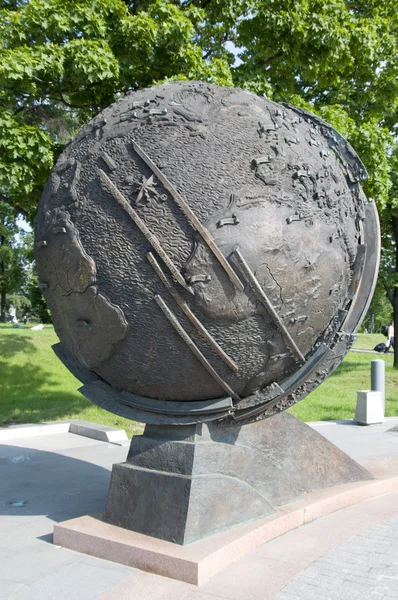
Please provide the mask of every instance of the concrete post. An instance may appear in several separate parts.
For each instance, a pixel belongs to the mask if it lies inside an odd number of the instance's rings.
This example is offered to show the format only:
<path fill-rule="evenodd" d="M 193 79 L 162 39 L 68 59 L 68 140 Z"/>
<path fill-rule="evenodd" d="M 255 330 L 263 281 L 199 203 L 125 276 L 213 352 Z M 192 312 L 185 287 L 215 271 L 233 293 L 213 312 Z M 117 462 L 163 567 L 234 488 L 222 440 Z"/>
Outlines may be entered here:
<path fill-rule="evenodd" d="M 383 414 L 385 416 L 385 361 L 381 359 L 376 359 L 371 361 L 371 390 L 381 392 L 382 396 Z"/>

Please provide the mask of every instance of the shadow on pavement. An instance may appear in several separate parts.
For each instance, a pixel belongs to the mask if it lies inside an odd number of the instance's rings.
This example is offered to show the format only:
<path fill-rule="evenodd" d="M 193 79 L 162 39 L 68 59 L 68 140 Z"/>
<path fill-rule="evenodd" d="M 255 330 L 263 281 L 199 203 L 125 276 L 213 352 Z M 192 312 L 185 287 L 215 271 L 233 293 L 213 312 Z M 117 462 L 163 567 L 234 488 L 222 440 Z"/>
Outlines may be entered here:
<path fill-rule="evenodd" d="M 47 516 L 55 522 L 104 511 L 111 472 L 106 468 L 78 459 L 51 452 L 8 445 L 0 445 L 0 520 L 4 522 L 5 517 L 17 517 L 15 524 L 22 524 L 27 520 L 18 517 Z M 95 454 L 96 447 L 91 446 L 88 449 Z"/>

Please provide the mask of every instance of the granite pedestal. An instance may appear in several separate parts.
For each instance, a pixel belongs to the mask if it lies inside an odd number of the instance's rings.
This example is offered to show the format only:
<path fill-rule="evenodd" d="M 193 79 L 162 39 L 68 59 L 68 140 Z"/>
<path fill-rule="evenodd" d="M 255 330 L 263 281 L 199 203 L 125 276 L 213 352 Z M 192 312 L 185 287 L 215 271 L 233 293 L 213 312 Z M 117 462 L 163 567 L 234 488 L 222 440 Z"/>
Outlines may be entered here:
<path fill-rule="evenodd" d="M 104 520 L 108 523 L 143 534 L 183 545 L 202 539 L 246 522 L 275 513 L 278 507 L 297 501 L 306 493 L 332 486 L 373 479 L 370 473 L 314 430 L 285 411 L 269 419 L 243 426 L 212 423 L 183 426 L 160 426 L 147 425 L 143 436 L 133 436 L 126 463 L 114 464 Z"/>

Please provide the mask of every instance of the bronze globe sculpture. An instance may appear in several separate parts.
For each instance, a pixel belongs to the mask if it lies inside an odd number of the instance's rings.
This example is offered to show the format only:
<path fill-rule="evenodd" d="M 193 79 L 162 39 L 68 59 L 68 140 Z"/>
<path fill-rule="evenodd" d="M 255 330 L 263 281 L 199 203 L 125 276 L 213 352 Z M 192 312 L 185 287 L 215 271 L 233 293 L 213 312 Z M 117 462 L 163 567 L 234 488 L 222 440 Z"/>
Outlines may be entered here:
<path fill-rule="evenodd" d="M 377 217 L 373 203 L 368 203 L 358 182 L 367 174 L 357 155 L 335 130 L 313 115 L 293 107 L 279 105 L 244 91 L 200 83 L 183 82 L 163 85 L 130 94 L 101 113 L 76 137 L 59 158 L 41 201 L 36 226 L 36 253 L 40 284 L 52 312 L 55 328 L 62 343 L 55 351 L 85 383 L 82 393 L 112 412 L 149 423 L 188 423 L 218 419 L 244 419 L 275 414 L 302 398 L 333 371 L 348 350 L 368 304 L 377 272 L 378 250 Z"/>
<path fill-rule="evenodd" d="M 334 129 L 315 116 L 292 106 L 280 105 L 241 90 L 197 82 L 175 82 L 132 93 L 103 111 L 68 145 L 55 166 L 40 203 L 36 224 L 36 256 L 40 284 L 53 316 L 60 343 L 53 348 L 58 356 L 83 385 L 80 391 L 93 402 L 120 415 L 146 423 L 145 435 L 133 437 L 126 463 L 114 465 L 105 516 L 107 522 L 181 545 L 266 514 L 312 490 L 372 477 L 324 438 L 283 410 L 305 397 L 339 365 L 355 339 L 355 333 L 369 305 L 377 275 L 380 238 L 375 204 L 366 200 L 359 183 L 367 174 L 356 153 Z"/>

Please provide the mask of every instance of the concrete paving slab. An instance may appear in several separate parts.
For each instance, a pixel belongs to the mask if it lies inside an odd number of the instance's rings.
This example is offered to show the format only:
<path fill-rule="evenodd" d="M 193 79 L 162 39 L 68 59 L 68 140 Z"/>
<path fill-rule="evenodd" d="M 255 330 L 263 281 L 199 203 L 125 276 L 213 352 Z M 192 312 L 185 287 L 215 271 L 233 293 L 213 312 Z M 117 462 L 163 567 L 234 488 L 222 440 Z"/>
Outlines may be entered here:
<path fill-rule="evenodd" d="M 214 594 L 229 600 L 271 600 L 274 594 L 280 590 L 284 585 L 288 583 L 297 572 L 295 566 L 286 562 L 257 556 L 254 552 L 237 562 L 230 568 L 225 569 L 216 575 L 208 582 L 201 587 L 201 591 Z"/>
<path fill-rule="evenodd" d="M 164 578 L 160 576 L 150 574 L 143 572 L 139 573 L 126 579 L 106 592 L 99 596 L 97 600 L 130 600 L 134 599 L 157 600 L 181 600 L 187 596 L 187 594 L 196 588 L 192 585 L 174 580 Z"/>
<path fill-rule="evenodd" d="M 26 506 L 18 510 L 8 509 L 11 515 L 19 514 L 23 515 L 31 513 L 33 509 L 32 502 L 36 498 L 40 504 L 47 503 L 51 496 L 50 510 L 44 509 L 35 514 L 46 514 L 56 508 L 60 511 L 69 501 L 66 497 L 77 495 L 81 504 L 84 499 L 97 498 L 101 490 L 105 497 L 109 480 L 109 468 L 113 458 L 118 458 L 120 454 L 113 455 L 109 454 L 97 462 L 107 462 L 107 467 L 97 466 L 95 463 L 68 456 L 70 449 L 68 440 L 63 451 L 52 452 L 19 446 L 15 447 L 8 444 L 0 446 L 0 474 L 3 485 L 0 493 L 5 502 L 1 507 L 0 514 L 3 514 L 8 500 L 19 498 L 28 502 Z M 98 442 L 94 446 L 90 446 L 90 453 L 86 455 L 95 458 L 98 454 Z M 87 449 L 85 438 L 78 438 L 84 441 L 81 450 Z M 45 444 L 39 443 L 39 448 Z M 69 435 L 73 438 L 78 436 Z"/>
<path fill-rule="evenodd" d="M 33 521 L 23 522 L 18 526 L 13 526 L 7 535 L 7 530 L 0 531 L 0 561 L 2 556 L 2 552 L 17 551 L 22 550 L 26 545 L 28 540 L 31 545 L 36 545 L 39 547 L 46 543 L 50 540 L 52 542 L 54 522 L 50 517 L 36 517 Z"/>
<path fill-rule="evenodd" d="M 36 544 L 31 544 L 27 543 L 24 548 L 17 551 L 13 551 L 9 550 L 8 556 L 2 558 L 0 566 L 0 579 L 17 583 L 22 583 L 31 584 L 50 573 L 59 569 L 67 564 L 75 562 L 79 559 L 79 555 L 64 549 L 50 546 L 38 548 Z"/>
<path fill-rule="evenodd" d="M 127 434 L 124 430 L 113 428 L 108 426 L 95 424 L 80 420 L 75 420 L 70 423 L 69 432 L 75 434 L 96 439 L 104 442 L 108 442 L 120 444 L 128 442 Z"/>
<path fill-rule="evenodd" d="M 167 579 L 69 551 L 55 548 L 50 542 L 52 525 L 56 522 L 100 511 L 105 504 L 112 463 L 125 460 L 128 448 L 100 442 L 69 434 L 54 435 L 51 443 L 42 436 L 4 443 L 0 447 L 0 582 L 0 599 L 31 600 L 46 598 L 46 585 L 53 589 L 57 584 L 57 573 L 60 582 L 65 581 L 65 573 L 75 580 L 74 600 L 85 600 L 95 597 L 101 600 L 130 600 L 135 597 L 150 600 L 216 600 L 221 598 L 236 599 L 236 591 L 232 589 L 227 593 L 219 581 L 217 587 L 213 587 L 214 577 L 200 589 L 189 584 Z M 286 563 L 291 581 L 296 577 L 291 569 L 296 568 L 296 576 L 332 549 L 337 553 L 328 557 L 329 566 L 341 556 L 347 563 L 347 553 L 342 546 L 349 537 L 365 531 L 374 525 L 392 517 L 398 513 L 398 493 L 381 498 L 377 498 L 324 517 L 263 545 L 243 560 L 232 564 L 217 576 L 232 580 L 237 572 L 242 574 L 236 584 L 242 592 L 238 599 L 265 600 L 278 594 L 277 600 L 303 600 L 303 596 L 281 589 L 285 581 L 278 578 Z M 361 427 L 351 424 L 315 424 L 318 431 L 357 460 L 398 455 L 398 437 L 384 432 L 398 423 L 398 419 L 385 421 L 382 426 Z M 87 596 L 87 575 L 92 565 L 95 571 L 95 580 L 104 587 L 95 590 L 96 596 Z M 12 499 L 32 499 L 32 505 L 13 509 L 6 503 Z M 324 587 L 317 590 L 317 600 L 335 597 Z M 346 588 L 344 600 L 354 597 L 352 589 Z M 383 557 L 385 570 L 391 568 L 391 559 Z M 253 558 L 256 568 L 244 567 Z M 268 578 L 263 578 L 256 571 L 268 572 Z M 53 598 L 64 598 L 58 590 Z M 11 574 L 21 578 L 17 581 L 11 580 Z M 28 595 L 34 584 L 35 595 Z M 374 568 L 382 568 L 373 560 Z M 3 557 L 10 561 L 4 566 Z M 396 597 L 386 594 L 384 599 Z"/>
<path fill-rule="evenodd" d="M 9 553 L 8 549 L 2 548 L 0 548 L 0 561 L 4 558 L 6 558 L 7 557 Z"/>
<path fill-rule="evenodd" d="M 195 590 L 191 592 L 186 596 L 185 595 L 183 600 L 219 600 L 223 597 L 213 594 L 211 594 L 196 590 Z"/>
<path fill-rule="evenodd" d="M 68 432 L 70 427 L 70 421 L 58 421 L 56 422 L 34 424 L 10 425 L 4 427 L 0 427 L 0 442 L 4 443 L 8 440 L 13 440 L 37 436 L 46 436 L 52 434 L 57 434 L 57 435 Z"/>
<path fill-rule="evenodd" d="M 20 584 L 3 580 L 0 579 L 0 600 L 12 600 L 15 598 L 15 594 L 23 588 L 23 584 Z"/>
<path fill-rule="evenodd" d="M 328 552 L 321 558 L 315 561 L 299 575 L 290 581 L 283 589 L 281 593 L 276 595 L 274 600 L 285 600 L 286 595 L 291 594 L 301 600 L 309 598 L 332 598 L 338 600 L 347 600 L 351 598 L 357 598 L 361 600 L 371 600 L 398 597 L 398 515 L 390 519 L 367 529 L 358 535 L 352 537 L 337 548 Z"/>
<path fill-rule="evenodd" d="M 66 432 L 55 435 L 45 435 L 35 436 L 13 439 L 8 439 L 0 442 L 2 446 L 12 446 L 16 448 L 20 447 L 37 450 L 48 451 L 64 451 L 71 448 L 93 447 L 99 445 L 98 440 L 73 434 Z"/>
<path fill-rule="evenodd" d="M 28 587 L 26 586 L 14 593 L 13 600 L 54 600 L 55 598 L 65 600 L 76 600 L 76 598 L 85 598 L 85 600 L 95 600 L 103 591 L 126 577 L 124 573 L 109 569 L 84 563 L 78 561 L 73 564 L 66 565 L 56 571 L 40 579 Z"/>
<path fill-rule="evenodd" d="M 55 435 L 53 434 L 72 433 L 82 436 L 105 442 L 120 444 L 125 444 L 128 440 L 126 433 L 123 429 L 115 428 L 76 419 L 71 421 L 61 421 L 33 424 L 11 425 L 0 427 L 0 443 L 10 440 L 14 440 L 32 437 Z"/>
<path fill-rule="evenodd" d="M 358 534 L 376 524 L 397 514 L 398 510 L 398 491 L 390 495 L 367 501 L 344 509 L 312 522 L 305 526 L 292 531 L 288 534 L 272 540 L 255 551 L 256 555 L 285 561 L 300 566 L 304 569 L 314 561 L 328 552 L 330 548 L 337 547 L 350 537 Z"/>
<path fill-rule="evenodd" d="M 61 450 L 56 452 L 70 458 L 82 461 L 85 461 L 93 465 L 97 465 L 109 470 L 111 469 L 110 463 L 125 461 L 129 450 L 129 444 L 125 446 L 121 445 L 116 445 L 108 443 L 98 443 L 94 446 L 88 445 Z"/>
<path fill-rule="evenodd" d="M 80 558 L 79 563 L 104 568 L 108 570 L 114 571 L 120 573 L 124 573 L 125 577 L 129 577 L 140 573 L 140 571 L 127 566 L 112 562 L 100 559 L 86 555 L 79 554 Z"/>
<path fill-rule="evenodd" d="M 385 420 L 382 424 L 367 426 L 360 425 L 352 421 L 340 421 L 312 423 L 310 425 L 334 444 L 354 459 L 362 463 L 365 460 L 375 458 L 381 458 L 385 456 L 398 456 L 398 437 L 387 433 L 388 430 L 398 424 L 398 418 L 390 418 Z"/>

